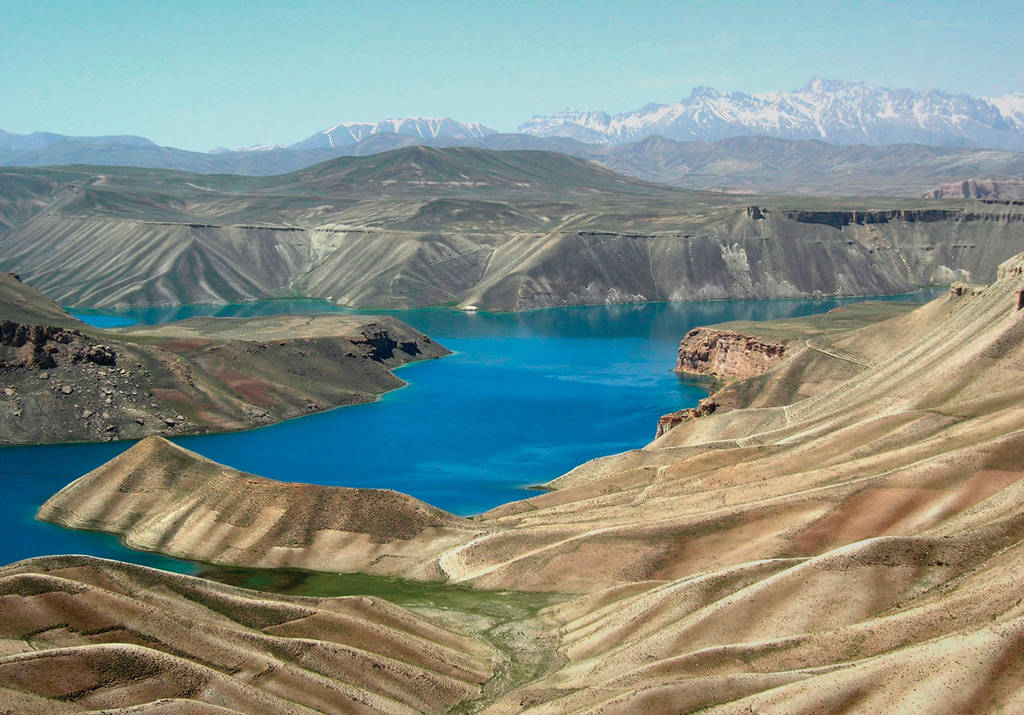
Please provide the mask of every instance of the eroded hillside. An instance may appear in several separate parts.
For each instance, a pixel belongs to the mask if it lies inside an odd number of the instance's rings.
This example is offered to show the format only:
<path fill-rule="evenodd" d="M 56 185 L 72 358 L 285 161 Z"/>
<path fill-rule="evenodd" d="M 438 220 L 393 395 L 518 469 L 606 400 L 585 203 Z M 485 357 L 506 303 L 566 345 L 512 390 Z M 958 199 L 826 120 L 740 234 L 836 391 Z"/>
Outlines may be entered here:
<path fill-rule="evenodd" d="M 0 568 L 0 707 L 6 712 L 39 715 L 82 712 L 219 715 L 246 713 L 302 715 L 317 713 L 405 714 L 444 713 L 461 700 L 476 696 L 498 660 L 496 652 L 482 641 L 440 627 L 412 613 L 376 598 L 285 598 L 217 584 L 209 581 L 91 557 L 42 557 Z"/>
<path fill-rule="evenodd" d="M 998 263 L 1023 249 L 1024 207 L 1015 204 L 888 199 L 850 201 L 745 197 L 672 188 L 616 174 L 591 162 L 549 152 L 413 147 L 362 157 L 345 157 L 277 177 L 247 177 L 108 167 L 6 170 L 0 188 L 0 267 L 17 272 L 65 305 L 105 307 L 227 302 L 300 294 L 353 306 L 402 307 L 451 304 L 501 310 L 520 310 L 547 306 L 651 301 L 894 293 L 955 280 L 991 281 Z"/>
<path fill-rule="evenodd" d="M 995 284 L 985 288 L 960 287 L 926 306 L 877 321 L 844 313 L 808 320 L 776 323 L 754 333 L 786 344 L 785 355 L 739 392 L 748 403 L 684 421 L 644 448 L 588 462 L 550 484 L 554 491 L 484 513 L 459 537 L 416 546 L 423 559 L 412 573 L 481 588 L 575 592 L 583 595 L 540 612 L 538 618 L 559 623 L 553 658 L 527 682 L 511 683 L 475 706 L 492 713 L 830 712 L 854 707 L 883 712 L 1016 712 L 1024 703 L 1019 661 L 1024 655 L 1024 616 L 1020 596 L 1024 557 L 1024 410 L 1024 309 L 1024 254 L 1001 264 Z M 145 519 L 158 526 L 160 509 L 147 513 L 144 500 L 161 501 L 116 461 L 55 496 L 43 511 L 67 514 L 87 508 L 107 519 Z M 377 544 L 382 559 L 401 553 L 403 538 Z M 212 503 L 203 498 L 174 520 L 195 518 Z M 211 559 L 239 565 L 245 554 L 223 550 Z M 323 536 L 312 530 L 303 548 L 314 550 Z M 352 568 L 374 568 L 353 550 Z M 146 461 L 140 444 L 123 459 Z M 266 524 L 252 518 L 250 532 L 267 534 Z M 166 453 L 157 449 L 155 467 L 166 466 Z"/>

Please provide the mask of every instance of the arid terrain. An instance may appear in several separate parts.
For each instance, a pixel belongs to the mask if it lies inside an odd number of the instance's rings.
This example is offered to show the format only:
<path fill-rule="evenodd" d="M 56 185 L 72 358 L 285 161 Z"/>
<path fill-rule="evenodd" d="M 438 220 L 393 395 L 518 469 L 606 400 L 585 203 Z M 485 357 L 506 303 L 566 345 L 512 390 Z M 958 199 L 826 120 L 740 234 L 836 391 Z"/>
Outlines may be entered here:
<path fill-rule="evenodd" d="M 85 2 L 5 2 L 0 28 L 0 715 L 1024 715 L 1024 17 L 1024 2 L 587 2 Z"/>
<path fill-rule="evenodd" d="M 495 310 L 522 310 L 551 306 L 659 301 L 887 294 L 956 281 L 991 282 L 997 265 L 1019 251 L 1024 207 L 1014 202 L 883 197 L 846 199 L 743 195 L 681 189 L 621 175 L 589 161 L 547 151 L 501 151 L 413 146 L 367 156 L 338 158 L 288 174 L 268 177 L 213 175 L 124 167 L 5 168 L 0 174 L 0 269 L 15 272 L 64 305 L 103 307 L 234 302 L 266 298 L 305 296 L 357 307 L 471 306 Z"/>
<path fill-rule="evenodd" d="M 712 373 L 717 364 L 740 365 L 740 374 L 719 374 L 718 393 L 733 396 L 716 411 L 678 421 L 647 447 L 585 463 L 550 484 L 551 491 L 465 521 L 391 494 L 317 487 L 304 499 L 298 485 L 279 485 L 228 469 L 153 437 L 53 496 L 40 513 L 68 525 L 113 531 L 135 546 L 222 564 L 208 574 L 245 584 L 247 567 L 317 565 L 322 544 L 331 544 L 330 569 L 393 575 L 390 560 L 402 560 L 402 574 L 454 591 L 470 584 L 483 602 L 503 599 L 502 592 L 551 592 L 554 604 L 509 623 L 526 635 L 506 650 L 468 609 L 446 611 L 442 622 L 499 649 L 505 679 L 492 679 L 469 709 L 490 713 L 833 712 L 853 709 L 877 712 L 1017 712 L 1024 706 L 1019 669 L 1024 637 L 1019 575 L 1024 565 L 1022 365 L 1024 361 L 1023 254 L 1003 263 L 992 286 L 955 285 L 947 295 L 915 310 L 875 304 L 767 324 L 715 326 L 720 335 L 749 337 L 742 345 L 755 363 L 763 345 L 783 345 L 782 355 L 754 370 L 683 341 L 681 350 L 699 372 Z M 359 526 L 385 502 L 396 523 Z M 325 500 L 337 505 L 329 521 L 306 511 Z M 31 683 L 15 655 L 0 664 Z M 296 579 L 291 592 L 319 583 L 313 574 Z M 194 480 L 218 472 L 207 488 L 196 489 Z M 249 492 L 262 495 L 241 509 L 235 508 Z M 230 534 L 230 539 L 200 539 L 201 533 Z M 149 702 L 126 694 L 119 703 Z"/>
<path fill-rule="evenodd" d="M 43 167 L 76 165 L 147 167 L 205 174 L 271 175 L 294 171 L 341 156 L 365 156 L 412 146 L 440 148 L 467 147 L 499 151 L 521 150 L 555 152 L 591 161 L 627 176 L 689 189 L 737 193 L 843 197 L 858 196 L 919 197 L 926 194 L 951 197 L 1014 198 L 1024 169 L 1024 153 L 987 148 L 901 143 L 872 146 L 859 142 L 847 146 L 817 139 L 788 139 L 766 136 L 760 130 L 749 136 L 736 135 L 714 140 L 677 140 L 658 133 L 623 144 L 590 143 L 566 136 L 495 132 L 484 136 L 398 133 L 384 129 L 351 143 L 330 145 L 324 133 L 318 136 L 323 145 L 268 148 L 256 151 L 192 152 L 140 142 L 128 143 L 115 137 L 100 143 L 66 137 L 35 149 L 11 149 L 0 145 L 0 165 Z M 980 186 L 982 192 L 964 194 L 956 188 L 964 184 Z"/>
<path fill-rule="evenodd" d="M 475 696 L 497 661 L 497 654 L 483 642 L 454 633 L 378 598 L 293 598 L 252 592 L 199 579 L 101 559 L 71 556 L 37 558 L 0 568 L 0 712 L 40 714 L 83 712 L 212 715 L 259 712 L 304 715 L 316 713 L 360 713 L 386 715 L 444 712 L 463 699 Z"/>
<path fill-rule="evenodd" d="M 447 350 L 424 335 L 389 317 L 340 315 L 286 316 L 246 319 L 197 318 L 170 324 L 107 331 L 85 325 L 62 310 L 57 304 L 12 274 L 0 274 L 0 445 L 87 440 L 131 439 L 154 434 L 174 435 L 244 429 L 342 405 L 371 401 L 379 394 L 404 384 L 390 370 L 409 361 L 444 356 Z"/>

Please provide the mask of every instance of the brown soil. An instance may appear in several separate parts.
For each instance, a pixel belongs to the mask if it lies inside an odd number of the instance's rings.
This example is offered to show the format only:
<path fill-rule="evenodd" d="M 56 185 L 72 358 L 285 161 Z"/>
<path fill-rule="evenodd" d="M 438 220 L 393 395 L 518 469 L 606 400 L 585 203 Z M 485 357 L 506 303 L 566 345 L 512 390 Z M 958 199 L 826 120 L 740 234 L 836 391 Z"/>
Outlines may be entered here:
<path fill-rule="evenodd" d="M 365 597 L 335 598 L 295 598 L 277 597 L 135 566 L 85 557 L 44 557 L 0 568 L 0 711 L 28 715 L 83 712 L 132 713 L 273 714 L 360 713 L 385 715 L 446 712 L 449 707 L 478 693 L 498 657 L 488 645 L 447 630 L 383 600 Z"/>

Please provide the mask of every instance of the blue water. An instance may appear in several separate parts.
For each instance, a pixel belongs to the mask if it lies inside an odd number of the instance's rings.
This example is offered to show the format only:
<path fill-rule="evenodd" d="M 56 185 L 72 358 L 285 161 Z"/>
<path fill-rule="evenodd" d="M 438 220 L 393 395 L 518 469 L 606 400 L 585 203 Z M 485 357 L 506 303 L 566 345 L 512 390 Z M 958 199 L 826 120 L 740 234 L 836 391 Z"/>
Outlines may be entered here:
<path fill-rule="evenodd" d="M 671 373 L 679 340 L 693 326 L 732 320 L 761 320 L 822 312 L 855 299 L 825 299 L 651 304 L 550 309 L 519 313 L 469 313 L 446 309 L 388 311 L 455 351 L 453 356 L 404 366 L 397 374 L 410 384 L 371 404 L 346 407 L 247 432 L 182 438 L 174 441 L 219 462 L 281 480 L 397 489 L 464 516 L 532 495 L 525 487 L 546 482 L 591 458 L 641 446 L 652 438 L 659 415 L 694 404 L 707 392 Z M 75 478 L 105 462 L 129 446 L 129 442 L 0 448 L 0 480 L 5 498 L 0 503 L 0 564 L 49 553 L 87 553 L 188 572 L 193 565 L 129 550 L 111 536 L 73 531 L 35 521 L 33 515 L 43 501 Z M 237 305 L 138 310 L 119 314 L 73 311 L 92 324 L 147 323 L 196 315 L 244 316 L 340 310 L 321 301 L 267 301 Z M 922 302 L 935 294 L 931 290 L 902 298 Z"/>

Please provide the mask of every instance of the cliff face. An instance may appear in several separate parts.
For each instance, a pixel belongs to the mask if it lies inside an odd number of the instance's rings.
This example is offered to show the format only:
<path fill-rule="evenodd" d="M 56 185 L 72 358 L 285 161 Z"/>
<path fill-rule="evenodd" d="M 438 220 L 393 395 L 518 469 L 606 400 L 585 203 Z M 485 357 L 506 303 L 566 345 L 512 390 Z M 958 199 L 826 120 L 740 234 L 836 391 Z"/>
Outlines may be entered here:
<path fill-rule="evenodd" d="M 352 207 L 343 225 L 303 217 L 299 226 L 153 221 L 107 216 L 42 213 L 0 237 L 0 267 L 17 270 L 64 304 L 95 307 L 232 302 L 297 294 L 354 306 L 408 307 L 447 304 L 474 305 L 482 309 L 521 310 L 553 306 L 634 302 L 886 294 L 959 280 L 986 282 L 994 279 L 996 264 L 1019 251 L 1024 207 L 1007 204 L 973 203 L 968 207 L 817 210 L 751 206 L 700 206 L 698 211 L 658 202 L 629 208 L 559 204 L 544 209 L 499 203 L 500 212 L 473 201 L 434 222 L 422 214 L 433 203 L 393 204 L 394 217 L 380 216 L 379 207 Z"/>
<path fill-rule="evenodd" d="M 791 210 L 760 206 L 711 213 L 699 226 L 686 219 L 659 221 L 659 229 L 643 231 L 562 231 L 539 237 L 521 236 L 495 245 L 485 271 L 462 301 L 483 308 L 514 310 L 564 305 L 626 302 L 808 297 L 827 295 L 882 295 L 956 281 L 990 282 L 995 279 L 996 266 L 1020 250 L 1024 213 L 1019 206 L 983 204 L 971 209 L 902 209 L 859 211 Z"/>
<path fill-rule="evenodd" d="M 923 195 L 924 198 L 936 198 L 959 199 L 967 198 L 1005 200 L 1024 200 L 1024 179 L 1005 178 L 996 180 L 990 179 L 973 179 L 942 184 Z"/>
<path fill-rule="evenodd" d="M 715 377 L 719 379 L 746 378 L 761 374 L 784 356 L 786 348 L 783 344 L 733 332 L 704 328 L 695 328 L 688 333 L 681 342 L 675 367 L 676 372 Z"/>

